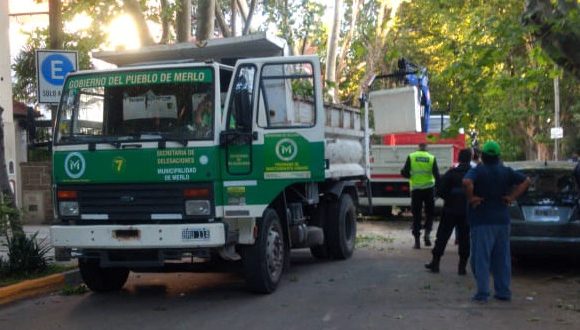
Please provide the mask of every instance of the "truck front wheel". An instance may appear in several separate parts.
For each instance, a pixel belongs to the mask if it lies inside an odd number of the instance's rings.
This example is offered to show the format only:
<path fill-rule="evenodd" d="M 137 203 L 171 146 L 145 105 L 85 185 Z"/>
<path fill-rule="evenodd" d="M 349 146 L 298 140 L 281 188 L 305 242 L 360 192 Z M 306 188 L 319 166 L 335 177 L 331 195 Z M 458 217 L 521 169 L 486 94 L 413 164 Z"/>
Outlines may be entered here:
<path fill-rule="evenodd" d="M 269 208 L 265 210 L 258 229 L 258 236 L 254 245 L 246 247 L 243 252 L 244 256 L 243 260 L 245 277 L 250 290 L 259 293 L 269 293 L 274 292 L 281 278 L 287 256 L 285 248 L 283 231 L 280 220 L 276 212 Z"/>
<path fill-rule="evenodd" d="M 78 263 L 81 276 L 84 282 L 91 291 L 98 292 L 107 292 L 118 291 L 123 287 L 127 280 L 129 274 L 129 270 L 124 268 L 101 268 L 98 260 L 94 259 L 79 258 Z"/>
<path fill-rule="evenodd" d="M 356 231 L 356 209 L 352 197 L 346 193 L 340 197 L 338 201 L 329 205 L 329 212 L 327 220 L 326 235 L 328 250 L 331 256 L 336 259 L 346 259 L 352 256 L 355 247 Z"/>

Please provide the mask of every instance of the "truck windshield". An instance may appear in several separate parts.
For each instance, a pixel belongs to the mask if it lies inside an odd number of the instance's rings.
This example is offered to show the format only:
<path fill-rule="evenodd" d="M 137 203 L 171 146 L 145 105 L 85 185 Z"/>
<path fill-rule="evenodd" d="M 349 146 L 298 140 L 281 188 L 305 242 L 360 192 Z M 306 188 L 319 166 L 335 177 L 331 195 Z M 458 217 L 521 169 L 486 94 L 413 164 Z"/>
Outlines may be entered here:
<path fill-rule="evenodd" d="M 76 143 L 108 143 L 128 141 L 167 140 L 184 141 L 195 139 L 200 140 L 213 139 L 214 123 L 214 102 L 215 98 L 213 71 L 211 67 L 170 68 L 169 69 L 120 71 L 71 76 L 66 81 L 59 109 L 55 142 L 59 144 Z"/>

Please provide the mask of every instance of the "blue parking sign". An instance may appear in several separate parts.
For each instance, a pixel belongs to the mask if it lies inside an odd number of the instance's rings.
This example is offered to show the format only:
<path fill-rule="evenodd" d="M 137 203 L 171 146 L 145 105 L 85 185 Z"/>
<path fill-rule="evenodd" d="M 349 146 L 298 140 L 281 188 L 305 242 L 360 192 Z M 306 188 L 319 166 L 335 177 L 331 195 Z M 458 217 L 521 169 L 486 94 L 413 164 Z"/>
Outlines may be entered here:
<path fill-rule="evenodd" d="M 55 104 L 59 102 L 66 75 L 71 72 L 76 71 L 77 67 L 77 51 L 36 50 L 37 72 L 38 98 L 39 103 L 46 103 Z"/>

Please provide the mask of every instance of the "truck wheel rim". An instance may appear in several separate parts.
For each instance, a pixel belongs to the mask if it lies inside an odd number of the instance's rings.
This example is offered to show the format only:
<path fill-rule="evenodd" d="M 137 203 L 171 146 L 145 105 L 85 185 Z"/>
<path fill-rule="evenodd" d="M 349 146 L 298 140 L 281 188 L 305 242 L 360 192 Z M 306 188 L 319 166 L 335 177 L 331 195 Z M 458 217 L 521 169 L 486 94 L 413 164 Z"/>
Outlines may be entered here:
<path fill-rule="evenodd" d="M 273 224 L 269 229 L 268 234 L 266 250 L 266 254 L 267 268 L 270 276 L 272 280 L 276 281 L 280 275 L 282 271 L 283 266 L 284 250 L 283 244 L 279 230 Z"/>

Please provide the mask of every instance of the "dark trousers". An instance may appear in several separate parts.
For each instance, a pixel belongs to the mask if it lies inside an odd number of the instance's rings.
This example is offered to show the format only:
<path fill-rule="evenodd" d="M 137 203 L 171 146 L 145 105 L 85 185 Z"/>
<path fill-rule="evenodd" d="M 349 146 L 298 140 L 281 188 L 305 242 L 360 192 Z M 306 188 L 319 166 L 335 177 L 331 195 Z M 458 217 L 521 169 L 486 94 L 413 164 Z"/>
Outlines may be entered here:
<path fill-rule="evenodd" d="M 417 237 L 420 236 L 421 223 L 422 215 L 423 204 L 425 208 L 426 218 L 424 227 L 426 236 L 430 233 L 432 229 L 434 213 L 434 188 L 428 188 L 426 189 L 415 189 L 411 191 L 411 205 L 413 217 L 413 221 L 412 234 Z"/>
<path fill-rule="evenodd" d="M 460 260 L 467 261 L 470 254 L 470 241 L 469 226 L 466 220 L 466 216 L 464 215 L 450 214 L 444 211 L 437 230 L 435 246 L 432 251 L 433 257 L 441 257 L 444 253 L 446 246 L 454 228 L 456 228 L 456 235 L 458 242 L 458 252 Z"/>

